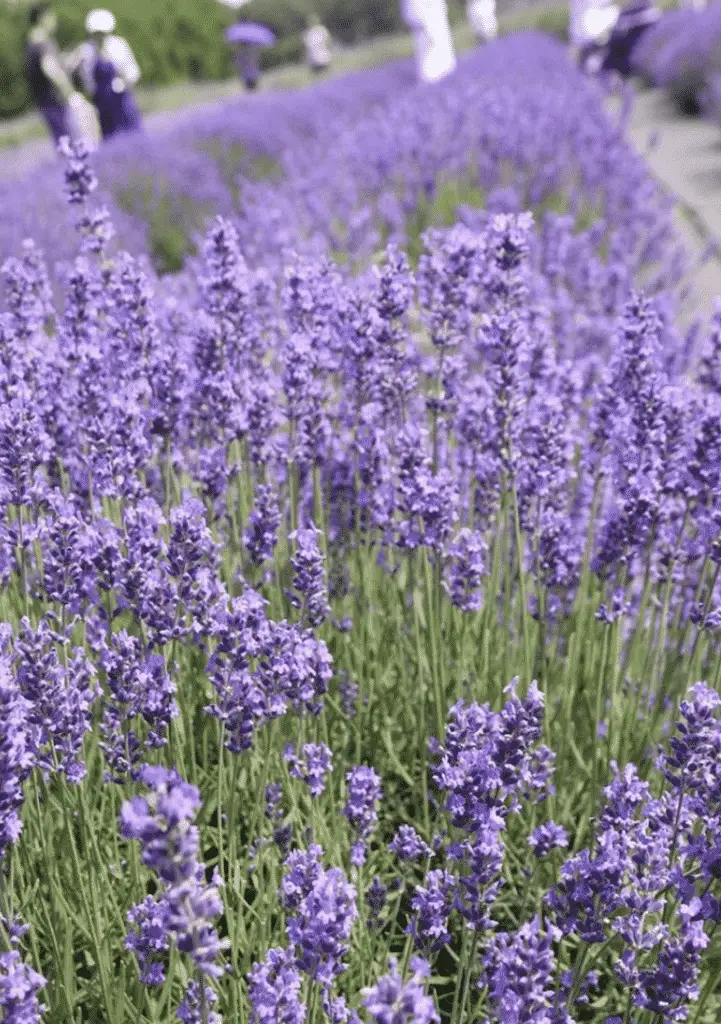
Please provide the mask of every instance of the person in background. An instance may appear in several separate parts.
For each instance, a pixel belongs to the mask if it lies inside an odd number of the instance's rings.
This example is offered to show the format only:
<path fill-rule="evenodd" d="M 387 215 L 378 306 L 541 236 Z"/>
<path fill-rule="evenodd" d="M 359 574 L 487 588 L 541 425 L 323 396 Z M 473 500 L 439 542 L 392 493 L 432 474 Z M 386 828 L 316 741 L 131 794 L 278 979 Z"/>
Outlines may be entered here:
<path fill-rule="evenodd" d="M 320 21 L 317 15 L 313 14 L 308 18 L 308 26 L 303 38 L 305 46 L 307 62 L 312 72 L 317 75 L 327 70 L 331 61 L 331 37 L 329 31 Z"/>
<path fill-rule="evenodd" d="M 479 43 L 491 41 L 497 37 L 498 29 L 496 10 L 496 0 L 467 0 L 467 19 L 476 39 Z"/>
<path fill-rule="evenodd" d="M 413 33 L 415 46 L 416 63 L 419 80 L 426 83 L 438 82 L 456 68 L 456 59 L 448 19 L 446 0 L 401 0 L 401 12 L 403 19 Z"/>
<path fill-rule="evenodd" d="M 26 47 L 26 73 L 31 96 L 45 120 L 56 145 L 63 136 L 69 135 L 69 102 L 74 92 L 73 85 L 63 65 L 55 39 L 57 24 L 56 16 L 47 3 L 39 3 L 30 8 L 29 17 L 30 27 Z"/>
<path fill-rule="evenodd" d="M 115 19 L 110 11 L 99 9 L 90 12 L 86 19 L 86 29 L 91 45 L 87 50 L 87 65 L 83 74 L 91 89 L 91 94 L 98 112 L 103 139 L 106 140 L 116 135 L 140 130 L 143 125 L 139 109 L 132 93 L 132 88 L 140 79 L 140 70 L 129 44 L 120 36 L 112 34 L 115 28 Z"/>
<path fill-rule="evenodd" d="M 618 6 L 611 0 L 570 0 L 569 38 L 572 53 L 584 64 L 584 54 L 592 54 L 593 48 L 599 48 L 606 42 L 618 18 L 620 12 Z"/>
<path fill-rule="evenodd" d="M 241 43 L 236 45 L 234 57 L 234 61 L 239 74 L 247 90 L 251 92 L 257 88 L 260 78 L 261 73 L 257 46 L 252 45 L 248 43 Z"/>

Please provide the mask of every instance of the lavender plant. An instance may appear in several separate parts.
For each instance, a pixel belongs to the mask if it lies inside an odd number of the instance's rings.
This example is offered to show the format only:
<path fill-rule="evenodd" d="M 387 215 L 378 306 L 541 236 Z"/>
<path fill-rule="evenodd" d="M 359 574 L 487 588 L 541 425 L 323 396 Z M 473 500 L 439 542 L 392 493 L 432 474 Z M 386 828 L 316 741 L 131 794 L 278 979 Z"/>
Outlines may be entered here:
<path fill-rule="evenodd" d="M 685 337 L 675 327 L 682 283 L 670 211 L 591 84 L 574 74 L 556 44 L 530 35 L 488 46 L 437 89 L 415 89 L 398 66 L 299 96 L 263 98 L 227 119 L 219 157 L 191 151 L 190 138 L 209 148 L 218 125 L 142 140 L 118 157 L 173 171 L 220 215 L 179 279 L 157 278 L 140 256 L 123 251 L 128 221 L 111 238 L 105 157 L 95 173 L 82 149 L 65 147 L 74 233 L 39 237 L 52 260 L 76 246 L 66 267 L 46 268 L 39 246 L 14 244 L 20 218 L 9 225 L 0 328 L 0 707 L 0 1018 L 62 1024 L 186 1022 L 492 1024 L 711 1024 L 719 1015 L 721 660 L 721 408 L 718 402 L 718 321 Z M 253 177 L 253 163 L 271 147 L 280 172 L 273 180 Z M 514 60 L 528 69 L 528 86 L 508 71 Z"/>

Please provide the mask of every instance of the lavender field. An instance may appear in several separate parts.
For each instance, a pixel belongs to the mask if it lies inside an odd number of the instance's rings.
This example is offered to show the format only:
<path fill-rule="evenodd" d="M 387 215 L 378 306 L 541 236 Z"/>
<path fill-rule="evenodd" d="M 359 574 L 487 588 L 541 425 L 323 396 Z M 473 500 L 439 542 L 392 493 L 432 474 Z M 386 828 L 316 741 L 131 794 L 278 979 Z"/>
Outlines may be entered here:
<path fill-rule="evenodd" d="M 111 143 L 92 162 L 80 148 L 1 192 L 0 487 L 0 1019 L 6 1024 L 474 1024 L 714 1024 L 721 1013 L 721 316 L 681 333 L 676 319 L 694 271 L 673 230 L 672 205 L 623 136 L 627 105 L 611 117 L 599 87 L 576 72 L 560 43 L 521 33 L 467 56 L 444 83 L 419 88 L 405 62 L 322 84 L 302 93 L 260 96 L 134 141 Z"/>

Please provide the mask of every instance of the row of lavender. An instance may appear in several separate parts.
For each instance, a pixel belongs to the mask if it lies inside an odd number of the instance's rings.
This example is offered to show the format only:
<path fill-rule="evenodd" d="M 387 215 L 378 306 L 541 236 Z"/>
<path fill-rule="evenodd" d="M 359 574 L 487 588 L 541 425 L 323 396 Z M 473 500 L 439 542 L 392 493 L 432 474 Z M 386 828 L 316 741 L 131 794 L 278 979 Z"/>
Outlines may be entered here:
<path fill-rule="evenodd" d="M 715 2 L 702 10 L 686 7 L 666 12 L 656 25 L 645 35 L 634 54 L 634 60 L 640 72 L 653 84 L 666 88 L 682 109 L 689 113 L 703 113 L 712 120 L 721 123 L 721 3 Z"/>
<path fill-rule="evenodd" d="M 3 1022 L 191 1022 L 452 1021 L 649 1024 L 717 1018 L 720 798 L 721 316 L 705 337 L 674 328 L 681 269 L 666 204 L 594 93 L 549 41 L 531 37 L 497 43 L 439 90 L 409 90 L 349 125 L 321 167 L 319 147 L 286 151 L 286 177 L 262 188 L 240 217 L 215 221 L 197 264 L 176 282 L 154 281 L 137 258 L 114 250 L 111 217 L 91 199 L 96 179 L 82 152 L 67 151 L 66 185 L 79 254 L 67 265 L 61 303 L 37 246 L 29 245 L 2 267 L 5 305 L 0 321 L 1 632 L 0 649 L 0 1005 Z M 486 210 L 460 204 L 458 225 L 425 233 L 416 270 L 404 252 L 422 188 L 429 203 L 459 182 L 488 189 Z M 392 235 L 373 268 L 356 277 L 326 256 L 360 224 L 354 266 Z M 593 222 L 546 211 L 537 222 L 518 209 L 556 194 Z M 381 221 L 391 183 L 416 195 L 415 205 Z M 277 201 L 287 235 L 267 227 L 267 253 L 250 245 Z M 514 63 L 534 77 L 514 90 L 503 70 Z M 302 249 L 280 268 L 283 247 Z M 458 110 L 453 91 L 477 103 Z"/>
<path fill-rule="evenodd" d="M 110 144 L 97 159 L 101 188 L 124 247 L 136 255 L 155 251 L 158 232 L 166 228 L 183 255 L 212 214 L 234 216 L 246 260 L 281 270 L 293 253 L 328 254 L 359 267 L 388 242 L 417 245 L 417 233 L 431 222 L 455 222 L 458 202 L 507 210 L 532 208 L 565 211 L 587 224 L 602 212 L 630 268 L 636 271 L 640 237 L 662 245 L 666 229 L 661 201 L 640 160 L 623 142 L 622 133 L 600 109 L 593 84 L 580 80 L 554 42 L 530 35 L 519 37 L 463 59 L 457 75 L 447 83 L 419 91 L 413 87 L 413 65 L 403 63 L 323 84 L 308 92 L 270 95 L 229 103 L 181 120 L 176 128 Z M 73 259 L 72 228 L 59 193 L 57 168 L 50 166 L 0 192 L 1 207 L 8 212 L 0 226 L 0 252 L 17 252 L 24 238 L 32 237 L 53 262 Z"/>

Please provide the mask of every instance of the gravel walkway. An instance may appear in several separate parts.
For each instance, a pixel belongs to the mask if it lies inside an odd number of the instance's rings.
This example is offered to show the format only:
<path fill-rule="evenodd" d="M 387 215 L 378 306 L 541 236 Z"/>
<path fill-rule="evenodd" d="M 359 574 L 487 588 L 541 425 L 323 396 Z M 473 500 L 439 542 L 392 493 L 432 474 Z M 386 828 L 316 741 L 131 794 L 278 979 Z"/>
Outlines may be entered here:
<path fill-rule="evenodd" d="M 680 115 L 662 90 L 641 90 L 637 93 L 629 125 L 629 139 L 646 157 L 652 172 L 677 200 L 676 216 L 680 234 L 691 251 L 700 254 L 710 243 L 718 242 L 721 246 L 721 129 L 703 120 Z M 705 319 L 713 313 L 713 299 L 721 295 L 721 256 L 716 256 L 698 269 L 693 279 L 694 297 L 682 318 L 688 323 L 696 314 Z M 650 136 L 653 143 L 649 151 Z"/>

